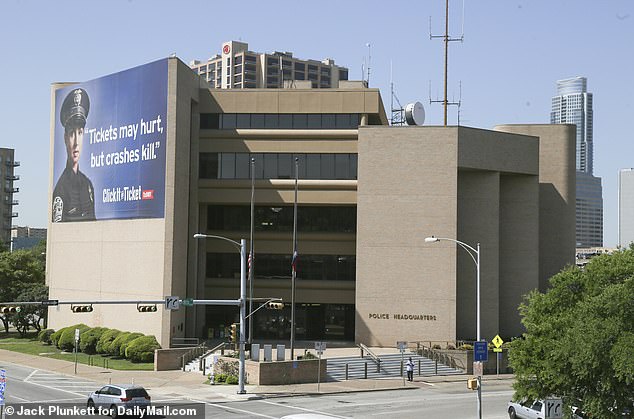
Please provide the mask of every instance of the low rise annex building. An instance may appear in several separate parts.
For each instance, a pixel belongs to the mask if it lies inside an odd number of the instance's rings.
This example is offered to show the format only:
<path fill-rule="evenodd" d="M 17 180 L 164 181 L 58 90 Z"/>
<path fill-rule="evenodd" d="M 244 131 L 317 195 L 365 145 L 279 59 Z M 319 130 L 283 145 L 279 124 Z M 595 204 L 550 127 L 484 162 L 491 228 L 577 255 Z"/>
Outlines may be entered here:
<path fill-rule="evenodd" d="M 298 162 L 298 251 L 296 303 L 296 340 L 355 341 L 369 345 L 392 346 L 398 341 L 449 341 L 476 338 L 475 266 L 468 254 L 451 242 L 426 243 L 424 238 L 433 235 L 481 245 L 482 338 L 518 336 L 522 331 L 517 306 L 529 290 L 546 288 L 547 278 L 575 260 L 575 130 L 571 125 L 501 125 L 492 130 L 463 127 L 389 127 L 379 91 L 354 82 L 341 82 L 338 89 L 212 89 L 180 59 L 170 58 L 84 83 L 52 85 L 50 192 L 47 269 L 50 298 L 62 300 L 160 300 L 170 295 L 198 299 L 238 299 L 241 256 L 223 240 L 194 240 L 196 232 L 238 240 L 249 237 L 252 174 L 254 179 L 254 299 L 283 298 L 283 310 L 259 310 L 253 316 L 253 340 L 289 340 L 295 158 Z M 78 323 L 154 334 L 164 348 L 178 337 L 223 338 L 229 325 L 239 319 L 237 306 L 194 306 L 170 311 L 159 305 L 157 313 L 140 313 L 134 305 L 94 304 L 92 313 L 75 313 L 63 306 L 49 308 L 49 326 L 55 328 Z M 88 203 L 76 202 L 60 193 L 57 184 L 73 170 L 78 159 Z M 72 148 L 72 132 L 84 123 L 81 155 Z M 130 93 L 131 86 L 141 85 L 139 95 Z"/>

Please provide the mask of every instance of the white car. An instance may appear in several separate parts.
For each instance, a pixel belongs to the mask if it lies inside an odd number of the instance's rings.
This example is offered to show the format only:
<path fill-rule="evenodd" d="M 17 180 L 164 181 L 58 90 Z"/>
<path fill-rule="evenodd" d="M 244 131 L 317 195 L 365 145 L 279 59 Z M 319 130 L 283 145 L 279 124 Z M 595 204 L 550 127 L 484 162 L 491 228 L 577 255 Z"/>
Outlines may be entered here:
<path fill-rule="evenodd" d="M 90 394 L 87 401 L 87 407 L 92 408 L 100 408 L 109 411 L 110 416 L 114 418 L 118 416 L 121 410 L 131 409 L 135 407 L 144 408 L 150 405 L 151 398 L 143 387 L 136 385 L 107 385 Z"/>
<path fill-rule="evenodd" d="M 509 401 L 507 409 L 510 419 L 514 419 L 518 418 L 525 419 L 538 419 L 559 418 L 563 418 L 563 404 L 561 399 L 552 398 L 554 399 L 542 400 L 526 400 L 518 402 Z"/>

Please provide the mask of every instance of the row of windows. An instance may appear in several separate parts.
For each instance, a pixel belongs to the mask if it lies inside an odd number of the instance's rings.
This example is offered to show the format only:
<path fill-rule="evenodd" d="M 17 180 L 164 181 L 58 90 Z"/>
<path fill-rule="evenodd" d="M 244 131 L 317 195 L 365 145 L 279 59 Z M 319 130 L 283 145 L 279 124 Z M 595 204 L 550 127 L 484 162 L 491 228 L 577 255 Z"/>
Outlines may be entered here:
<path fill-rule="evenodd" d="M 323 232 L 332 233 L 356 233 L 356 207 L 352 206 L 298 206 L 297 213 L 297 231 L 304 233 L 319 233 Z M 209 205 L 207 209 L 207 231 L 250 231 L 250 205 Z M 294 206 L 254 206 L 254 225 L 255 231 L 281 232 L 289 232 L 293 230 Z"/>
<path fill-rule="evenodd" d="M 199 178 L 204 179 L 248 179 L 252 178 L 251 167 L 251 159 L 255 159 L 253 168 L 254 172 L 253 176 L 257 179 L 290 179 L 295 178 L 295 158 L 298 158 L 297 173 L 299 179 L 326 180 L 357 180 L 358 162 L 358 154 L 341 153 L 337 154 L 327 153 L 314 153 L 310 154 L 298 153 L 235 153 L 231 152 L 217 153 L 199 153 Z"/>
<path fill-rule="evenodd" d="M 355 281 L 356 263 L 356 255 L 305 255 L 300 254 L 296 266 L 297 280 L 318 280 Z M 257 279 L 291 279 L 291 255 L 267 254 L 255 254 L 253 276 Z M 235 278 L 240 276 L 240 256 L 235 253 L 206 253 L 206 277 L 211 278 Z"/>
<path fill-rule="evenodd" d="M 222 114 L 214 113 L 202 113 L 200 116 L 200 128 L 203 129 L 354 129 L 358 128 L 360 121 L 360 114 L 247 114 L 226 113 Z"/>

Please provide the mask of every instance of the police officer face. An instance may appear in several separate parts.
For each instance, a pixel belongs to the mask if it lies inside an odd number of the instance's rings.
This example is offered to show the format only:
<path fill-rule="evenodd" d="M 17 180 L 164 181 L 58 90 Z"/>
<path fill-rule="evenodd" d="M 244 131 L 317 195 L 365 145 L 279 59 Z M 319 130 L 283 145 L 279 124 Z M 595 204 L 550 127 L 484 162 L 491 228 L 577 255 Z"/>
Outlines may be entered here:
<path fill-rule="evenodd" d="M 78 164 L 83 140 L 84 128 L 82 127 L 69 127 L 65 132 L 64 136 L 68 159 L 72 161 L 74 166 Z"/>

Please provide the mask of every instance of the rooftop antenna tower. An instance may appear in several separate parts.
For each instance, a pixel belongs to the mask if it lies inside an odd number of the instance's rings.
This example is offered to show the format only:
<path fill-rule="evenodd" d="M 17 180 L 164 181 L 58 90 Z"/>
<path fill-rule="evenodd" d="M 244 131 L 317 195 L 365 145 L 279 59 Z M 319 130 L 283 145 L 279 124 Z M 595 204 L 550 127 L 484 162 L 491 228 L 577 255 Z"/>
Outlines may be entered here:
<path fill-rule="evenodd" d="M 448 101 L 447 90 L 448 68 L 448 48 L 449 42 L 456 41 L 462 42 L 464 38 L 464 0 L 463 1 L 462 33 L 459 38 L 450 38 L 448 33 L 449 21 L 449 0 L 445 0 L 446 4 L 445 23 L 445 35 L 432 35 L 431 26 L 431 15 L 429 21 L 429 26 L 430 40 L 436 38 L 442 38 L 444 41 L 444 101 L 435 100 L 437 101 L 432 101 L 430 96 L 430 104 L 441 102 L 444 106 L 444 126 L 447 126 L 447 106 L 451 104 Z M 452 105 L 456 105 L 456 103 L 451 103 Z"/>
<path fill-rule="evenodd" d="M 457 106 L 457 125 L 460 126 L 460 116 L 461 100 L 462 92 L 461 81 L 459 81 L 459 97 L 458 101 L 453 100 L 452 102 L 446 101 L 447 105 L 452 106 Z M 440 99 L 432 100 L 431 97 L 431 82 L 430 80 L 429 87 L 429 102 L 430 104 L 435 103 L 445 103 L 445 100 L 438 100 Z"/>
<path fill-rule="evenodd" d="M 405 125 L 404 109 L 395 93 L 394 88 L 392 69 L 392 62 L 390 62 L 390 77 L 391 99 L 391 114 L 390 125 L 395 126 L 400 126 Z M 398 108 L 395 108 L 394 102 L 396 101 Z"/>
<path fill-rule="evenodd" d="M 370 76 L 370 70 L 371 52 L 371 45 L 370 43 L 366 43 L 366 45 L 368 49 L 368 53 L 367 72 L 367 82 L 369 88 Z"/>

